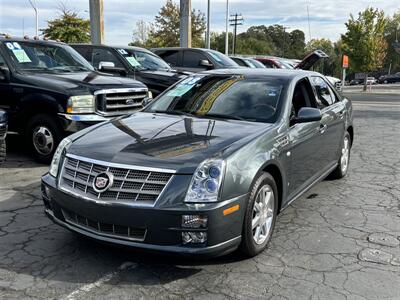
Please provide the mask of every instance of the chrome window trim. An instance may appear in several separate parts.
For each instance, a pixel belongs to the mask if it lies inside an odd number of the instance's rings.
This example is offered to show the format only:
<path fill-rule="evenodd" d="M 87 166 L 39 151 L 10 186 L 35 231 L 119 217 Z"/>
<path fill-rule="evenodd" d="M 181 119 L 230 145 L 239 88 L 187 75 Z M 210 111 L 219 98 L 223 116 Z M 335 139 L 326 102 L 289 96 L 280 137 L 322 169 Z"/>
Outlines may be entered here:
<path fill-rule="evenodd" d="M 99 205 L 108 206 L 112 206 L 117 205 L 138 208 L 151 208 L 155 207 L 159 200 L 162 196 L 172 180 L 176 172 L 176 170 L 156 168 L 144 167 L 140 166 L 106 162 L 102 161 L 79 156 L 71 154 L 66 154 L 62 160 L 61 168 L 59 171 L 57 178 L 57 186 L 59 190 L 67 194 L 77 198 L 92 202 Z M 66 157 L 68 157 L 90 163 L 102 165 L 110 167 L 120 168 L 127 169 L 132 169 L 142 171 L 168 173 L 172 174 L 172 175 L 156 199 L 153 203 L 146 203 L 138 201 L 131 202 L 127 202 L 115 200 L 103 200 L 91 198 L 80 194 L 66 188 L 61 185 L 61 177 L 64 170 L 66 161 Z"/>
<path fill-rule="evenodd" d="M 121 93 L 138 92 L 146 92 L 149 90 L 146 88 L 123 88 L 121 89 L 108 89 L 98 90 L 94 92 L 95 97 L 96 96 L 101 94 L 116 93 Z"/>

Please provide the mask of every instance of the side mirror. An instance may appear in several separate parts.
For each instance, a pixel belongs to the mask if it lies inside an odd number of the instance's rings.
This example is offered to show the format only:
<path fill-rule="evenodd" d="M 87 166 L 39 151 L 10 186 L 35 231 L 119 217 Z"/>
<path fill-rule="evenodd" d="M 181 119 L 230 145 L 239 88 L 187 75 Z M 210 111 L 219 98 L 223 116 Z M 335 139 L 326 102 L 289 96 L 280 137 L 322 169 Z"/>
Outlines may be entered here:
<path fill-rule="evenodd" d="M 105 68 L 114 68 L 115 66 L 116 65 L 112 62 L 103 61 L 99 62 L 99 64 L 98 69 L 101 70 Z"/>
<path fill-rule="evenodd" d="M 210 61 L 206 60 L 200 60 L 199 62 L 199 66 L 200 66 L 208 68 L 208 69 L 213 67 L 213 65 Z"/>
<path fill-rule="evenodd" d="M 10 72 L 8 68 L 4 66 L 0 66 L 0 81 L 9 81 L 10 79 Z"/>
<path fill-rule="evenodd" d="M 293 125 L 299 123 L 307 123 L 316 121 L 320 121 L 322 118 L 321 112 L 318 108 L 304 107 L 299 110 L 298 115 L 291 120 L 291 125 Z"/>

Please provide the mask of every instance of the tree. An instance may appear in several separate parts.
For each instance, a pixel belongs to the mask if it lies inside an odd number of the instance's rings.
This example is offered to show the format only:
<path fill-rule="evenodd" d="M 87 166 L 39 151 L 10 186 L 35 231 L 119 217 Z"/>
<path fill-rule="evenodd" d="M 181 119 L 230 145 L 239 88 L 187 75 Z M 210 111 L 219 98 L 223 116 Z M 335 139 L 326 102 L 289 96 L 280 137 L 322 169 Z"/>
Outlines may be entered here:
<path fill-rule="evenodd" d="M 69 10 L 62 4 L 60 8 L 61 12 L 61 16 L 53 20 L 47 21 L 48 25 L 47 29 L 41 29 L 43 35 L 48 38 L 55 40 L 59 40 L 66 43 L 86 43 L 91 41 L 90 32 L 90 21 L 86 19 L 79 18 L 77 13 L 73 11 Z"/>
<path fill-rule="evenodd" d="M 383 66 L 387 51 L 387 42 L 385 38 L 385 28 L 387 21 L 385 17 L 384 12 L 377 9 L 368 8 L 362 12 L 360 12 L 356 20 L 352 14 L 346 24 L 347 32 L 342 37 L 344 50 L 349 56 L 350 62 L 350 66 L 353 71 L 364 72 L 365 74 L 365 81 L 364 88 L 366 91 L 366 82 L 369 72 L 377 70 Z"/>
<path fill-rule="evenodd" d="M 159 13 L 155 18 L 155 22 L 153 27 L 150 31 L 146 46 L 149 47 L 164 47 L 179 46 L 180 11 L 179 6 L 171 0 L 167 0 L 166 4 L 161 9 Z M 200 47 L 204 45 L 204 41 L 203 36 L 206 28 L 205 17 L 204 13 L 193 9 L 191 14 L 192 46 L 195 47 Z"/>
<path fill-rule="evenodd" d="M 136 27 L 133 32 L 132 37 L 132 42 L 128 44 L 131 46 L 145 47 L 147 43 L 150 31 L 152 30 L 152 24 L 146 22 L 142 20 L 140 20 L 136 22 Z"/>
<path fill-rule="evenodd" d="M 400 54 L 395 49 L 394 45 L 395 41 L 400 42 L 400 11 L 387 19 L 387 25 L 385 31 L 385 37 L 388 47 L 387 55 L 384 66 L 387 71 L 391 71 L 393 73 L 400 71 Z"/>
<path fill-rule="evenodd" d="M 336 53 L 334 44 L 328 39 L 321 38 L 323 39 L 313 39 L 307 43 L 306 50 L 308 52 L 312 52 L 316 50 L 321 50 L 325 52 L 329 57 L 329 58 L 322 60 L 313 66 L 314 70 L 327 75 L 336 76 L 340 75 L 340 67 L 337 73 L 337 66 L 340 65 L 340 59 Z"/>

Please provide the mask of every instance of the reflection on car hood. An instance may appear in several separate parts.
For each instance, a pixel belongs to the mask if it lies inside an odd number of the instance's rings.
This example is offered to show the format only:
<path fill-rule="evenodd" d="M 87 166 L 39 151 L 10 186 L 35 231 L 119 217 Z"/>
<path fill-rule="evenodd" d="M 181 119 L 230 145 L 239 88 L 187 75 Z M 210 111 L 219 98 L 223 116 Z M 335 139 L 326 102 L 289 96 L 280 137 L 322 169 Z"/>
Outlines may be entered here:
<path fill-rule="evenodd" d="M 139 112 L 127 117 L 117 118 L 87 133 L 75 140 L 69 149 L 69 153 L 98 160 L 109 162 L 142 166 L 172 169 L 178 170 L 179 173 L 192 173 L 199 163 L 205 159 L 211 157 L 235 142 L 272 126 L 271 124 L 229 120 L 220 120 L 152 113 Z"/>

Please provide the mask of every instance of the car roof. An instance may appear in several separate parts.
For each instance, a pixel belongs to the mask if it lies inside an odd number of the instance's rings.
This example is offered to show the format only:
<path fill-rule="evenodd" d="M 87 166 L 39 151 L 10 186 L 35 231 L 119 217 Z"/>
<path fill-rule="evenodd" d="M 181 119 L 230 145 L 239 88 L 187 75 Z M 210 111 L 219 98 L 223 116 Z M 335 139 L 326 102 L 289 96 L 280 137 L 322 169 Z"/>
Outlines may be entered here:
<path fill-rule="evenodd" d="M 58 41 L 50 40 L 46 40 L 40 39 L 42 40 L 29 39 L 14 37 L 7 37 L 0 35 L 0 42 L 23 42 L 39 44 L 43 44 L 62 45 L 67 45 L 66 43 Z"/>
<path fill-rule="evenodd" d="M 149 49 L 152 51 L 163 50 L 174 50 L 172 51 L 181 50 L 191 50 L 208 51 L 217 51 L 215 50 L 203 48 L 196 48 L 180 47 L 160 47 L 158 48 L 153 48 Z"/>
<path fill-rule="evenodd" d="M 101 44 L 97 45 L 81 43 L 77 43 L 75 44 L 71 44 L 71 46 L 95 46 L 109 48 L 113 48 L 128 49 L 135 50 L 139 51 L 148 52 L 152 54 L 153 54 L 152 52 L 147 49 L 141 47 L 122 45 L 109 45 Z"/>
<path fill-rule="evenodd" d="M 277 77 L 289 79 L 293 79 L 298 77 L 302 77 L 314 75 L 318 75 L 321 76 L 321 74 L 316 72 L 310 71 L 299 70 L 283 69 L 259 68 L 241 68 L 237 69 L 216 69 L 202 72 L 197 74 L 202 74 L 225 75 L 240 75 L 252 77 Z"/>

